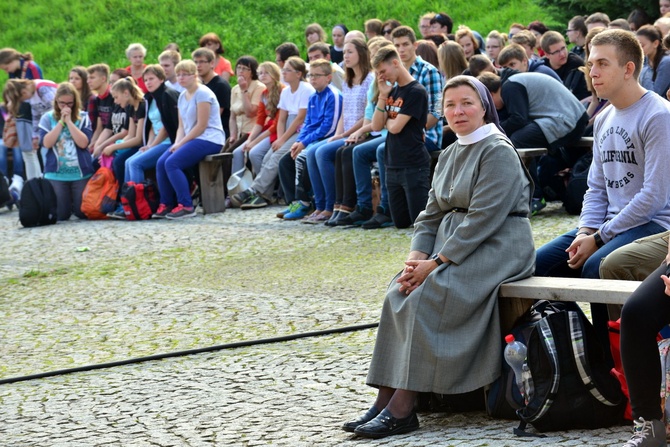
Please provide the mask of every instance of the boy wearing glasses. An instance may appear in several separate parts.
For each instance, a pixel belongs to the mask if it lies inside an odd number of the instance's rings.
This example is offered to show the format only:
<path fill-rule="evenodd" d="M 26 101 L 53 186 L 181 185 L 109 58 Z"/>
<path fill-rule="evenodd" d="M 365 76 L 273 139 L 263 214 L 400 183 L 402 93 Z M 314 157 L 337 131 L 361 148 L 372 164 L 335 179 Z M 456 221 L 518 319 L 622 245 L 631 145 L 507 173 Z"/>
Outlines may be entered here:
<path fill-rule="evenodd" d="M 563 83 L 573 94 L 577 99 L 581 100 L 591 95 L 587 88 L 586 81 L 584 75 L 579 68 L 584 66 L 584 60 L 574 53 L 568 51 L 564 37 L 559 33 L 555 31 L 548 31 L 542 35 L 540 44 L 547 57 L 543 58 L 545 64 L 555 71 L 561 79 Z"/>
<path fill-rule="evenodd" d="M 198 76 L 204 85 L 210 89 L 214 94 L 218 100 L 222 124 L 226 137 L 230 136 L 229 125 L 230 116 L 231 88 L 228 82 L 224 79 L 216 74 L 214 70 L 216 56 L 213 51 L 205 47 L 195 50 L 191 55 L 196 67 Z"/>

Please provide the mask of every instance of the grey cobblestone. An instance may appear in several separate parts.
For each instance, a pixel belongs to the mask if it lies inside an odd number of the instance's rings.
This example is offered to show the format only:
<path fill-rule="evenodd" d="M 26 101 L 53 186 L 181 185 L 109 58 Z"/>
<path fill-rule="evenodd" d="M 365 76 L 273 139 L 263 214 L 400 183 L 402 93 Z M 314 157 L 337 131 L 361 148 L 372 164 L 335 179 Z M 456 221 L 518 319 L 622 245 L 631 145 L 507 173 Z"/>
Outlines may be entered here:
<path fill-rule="evenodd" d="M 0 212 L 0 233 L 3 246 L 0 263 L 0 378 L 211 345 L 377 321 L 386 283 L 400 267 L 408 248 L 410 230 L 371 231 L 331 229 L 277 221 L 272 209 L 244 212 L 232 209 L 223 214 L 203 216 L 184 222 L 69 222 L 50 227 L 20 230 L 15 213 Z M 619 446 L 628 436 L 628 427 L 555 433 L 544 439 L 523 439 L 512 436 L 513 421 L 492 420 L 482 413 L 421 415 L 422 427 L 417 433 L 378 441 L 362 441 L 340 430 L 340 424 L 368 407 L 375 393 L 364 384 L 376 330 L 363 331 L 209 353 L 11 384 L 0 385 L 0 444 L 10 446 L 355 446 L 363 444 L 386 446 L 532 446 L 559 445 Z M 577 220 L 552 205 L 532 220 L 538 246 L 575 225 Z"/>

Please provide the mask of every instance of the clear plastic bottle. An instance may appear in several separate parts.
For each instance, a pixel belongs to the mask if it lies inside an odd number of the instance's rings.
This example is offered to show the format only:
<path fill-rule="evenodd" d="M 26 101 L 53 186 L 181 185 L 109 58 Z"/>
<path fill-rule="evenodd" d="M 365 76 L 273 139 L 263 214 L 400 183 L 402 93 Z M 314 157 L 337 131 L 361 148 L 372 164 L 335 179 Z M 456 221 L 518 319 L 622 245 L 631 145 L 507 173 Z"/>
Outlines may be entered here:
<path fill-rule="evenodd" d="M 514 371 L 515 381 L 520 392 L 525 399 L 526 396 L 526 391 L 524 386 L 523 373 L 523 367 L 526 360 L 527 348 L 523 343 L 516 341 L 513 335 L 509 334 L 505 338 L 507 345 L 504 351 L 504 357 L 506 361 Z"/>

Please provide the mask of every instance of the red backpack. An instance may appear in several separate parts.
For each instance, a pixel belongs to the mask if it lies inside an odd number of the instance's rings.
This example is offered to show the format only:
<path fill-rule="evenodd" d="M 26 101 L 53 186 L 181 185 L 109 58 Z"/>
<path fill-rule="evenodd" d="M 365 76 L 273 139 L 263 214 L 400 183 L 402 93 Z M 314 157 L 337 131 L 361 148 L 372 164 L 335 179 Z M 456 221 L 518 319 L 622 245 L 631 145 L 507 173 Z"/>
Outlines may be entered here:
<path fill-rule="evenodd" d="M 123 184 L 121 195 L 121 201 L 124 211 L 127 220 L 145 220 L 150 219 L 152 215 L 156 212 L 159 205 L 159 199 L 155 185 L 150 180 L 142 183 L 136 183 L 131 181 Z"/>
<path fill-rule="evenodd" d="M 88 219 L 95 220 L 106 219 L 108 213 L 115 210 L 118 194 L 118 183 L 111 169 L 103 167 L 101 167 L 96 172 L 89 180 L 82 194 L 82 202 L 81 209 Z"/>

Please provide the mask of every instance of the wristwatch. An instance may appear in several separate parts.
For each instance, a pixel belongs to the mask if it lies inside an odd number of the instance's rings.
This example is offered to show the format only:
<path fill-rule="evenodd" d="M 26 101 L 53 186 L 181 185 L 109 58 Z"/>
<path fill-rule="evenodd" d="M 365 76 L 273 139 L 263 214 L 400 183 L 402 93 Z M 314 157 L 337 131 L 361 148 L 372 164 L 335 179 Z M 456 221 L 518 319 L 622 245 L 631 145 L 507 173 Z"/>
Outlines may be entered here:
<path fill-rule="evenodd" d="M 605 244 L 600 235 L 599 231 L 596 231 L 593 235 L 597 248 L 600 248 L 604 246 Z"/>
<path fill-rule="evenodd" d="M 431 260 L 435 261 L 438 267 L 444 264 L 444 261 L 440 258 L 438 254 L 436 254 L 431 257 Z"/>

